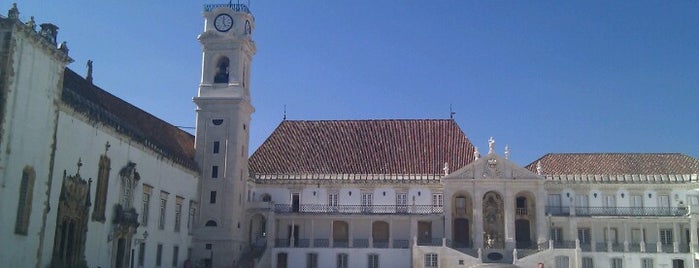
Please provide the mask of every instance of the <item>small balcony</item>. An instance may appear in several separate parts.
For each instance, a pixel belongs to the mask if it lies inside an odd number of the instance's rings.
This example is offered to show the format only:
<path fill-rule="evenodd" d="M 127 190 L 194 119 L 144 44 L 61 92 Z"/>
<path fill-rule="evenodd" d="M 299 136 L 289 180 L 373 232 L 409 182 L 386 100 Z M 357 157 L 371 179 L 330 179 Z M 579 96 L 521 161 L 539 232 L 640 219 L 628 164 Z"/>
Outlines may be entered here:
<path fill-rule="evenodd" d="M 309 204 L 294 205 L 288 204 L 275 204 L 274 209 L 275 213 L 282 214 L 296 213 L 301 214 L 317 215 L 348 214 L 379 215 L 418 215 L 443 214 L 443 207 L 430 205 L 411 205 L 407 206 L 385 205 L 337 205 L 333 206 L 329 205 Z"/>

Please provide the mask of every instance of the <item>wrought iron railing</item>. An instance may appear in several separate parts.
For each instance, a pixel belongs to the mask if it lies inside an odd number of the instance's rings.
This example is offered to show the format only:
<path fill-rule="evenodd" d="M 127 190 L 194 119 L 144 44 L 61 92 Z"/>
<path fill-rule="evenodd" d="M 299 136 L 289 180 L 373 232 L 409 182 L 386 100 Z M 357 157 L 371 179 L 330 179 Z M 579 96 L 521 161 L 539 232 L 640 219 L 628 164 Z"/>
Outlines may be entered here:
<path fill-rule="evenodd" d="M 368 248 L 369 246 L 369 239 L 353 239 L 352 247 L 355 248 Z"/>
<path fill-rule="evenodd" d="M 334 206 L 317 204 L 302 204 L 298 205 L 284 204 L 274 204 L 274 211 L 277 213 L 292 213 L 315 214 L 366 214 L 371 215 L 406 214 L 404 215 L 413 214 L 423 215 L 436 214 L 443 214 L 443 207 L 438 206 L 426 205 L 397 206 L 393 205 L 372 205 L 368 206 L 364 205 L 338 205 Z"/>
<path fill-rule="evenodd" d="M 313 246 L 317 248 L 328 248 L 329 246 L 329 239 L 314 239 L 314 241 Z"/>
<path fill-rule="evenodd" d="M 575 216 L 683 216 L 688 214 L 688 208 L 684 207 L 674 207 L 670 208 L 666 207 L 644 207 L 642 208 L 636 207 L 575 207 Z M 546 206 L 546 214 L 554 216 L 567 216 L 571 215 L 570 207 L 564 206 Z"/>
<path fill-rule="evenodd" d="M 237 12 L 251 13 L 247 5 L 243 4 L 235 4 L 229 3 L 231 4 L 208 4 L 204 6 L 204 10 L 205 12 L 209 12 L 217 8 L 223 7 L 227 7 L 232 9 Z"/>
<path fill-rule="evenodd" d="M 373 242 L 373 247 L 376 248 L 387 248 L 389 247 L 389 243 L 388 240 L 379 241 L 375 240 Z"/>
<path fill-rule="evenodd" d="M 567 240 L 559 240 L 553 242 L 554 246 L 554 248 L 563 249 L 574 249 L 576 248 L 576 244 L 575 241 Z"/>
<path fill-rule="evenodd" d="M 418 239 L 417 244 L 421 246 L 441 246 L 442 244 L 442 239 L 440 238 L 433 238 L 429 239 Z"/>
<path fill-rule="evenodd" d="M 393 242 L 393 248 L 410 248 L 410 241 L 406 239 L 394 239 Z"/>

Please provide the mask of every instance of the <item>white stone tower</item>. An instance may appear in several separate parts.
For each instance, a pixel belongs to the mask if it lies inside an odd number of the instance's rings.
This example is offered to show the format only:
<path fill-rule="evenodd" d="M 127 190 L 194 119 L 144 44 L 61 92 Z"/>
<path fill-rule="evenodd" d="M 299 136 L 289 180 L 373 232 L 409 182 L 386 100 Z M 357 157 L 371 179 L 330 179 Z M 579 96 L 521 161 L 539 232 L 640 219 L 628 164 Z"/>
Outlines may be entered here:
<path fill-rule="evenodd" d="M 198 95 L 193 99 L 197 106 L 196 139 L 195 143 L 196 159 L 201 171 L 199 212 L 194 235 L 194 247 L 193 258 L 208 263 L 213 267 L 230 267 L 237 263 L 242 251 L 248 245 L 245 220 L 246 182 L 248 175 L 248 152 L 249 126 L 254 109 L 251 103 L 249 88 L 249 78 L 251 59 L 257 49 L 251 37 L 254 26 L 254 18 L 246 5 L 241 4 L 206 5 L 203 14 L 205 21 L 204 31 L 198 38 L 202 46 L 203 57 L 201 78 Z"/>

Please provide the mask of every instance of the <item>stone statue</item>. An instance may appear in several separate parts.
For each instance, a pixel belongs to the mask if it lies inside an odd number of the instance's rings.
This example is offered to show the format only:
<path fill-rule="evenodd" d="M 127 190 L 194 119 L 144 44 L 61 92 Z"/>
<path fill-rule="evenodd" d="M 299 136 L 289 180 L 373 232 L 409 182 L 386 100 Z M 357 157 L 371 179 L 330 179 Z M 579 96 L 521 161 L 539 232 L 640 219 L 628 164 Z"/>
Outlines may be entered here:
<path fill-rule="evenodd" d="M 92 83 L 93 78 L 92 77 L 93 66 L 93 62 L 92 60 L 88 60 L 87 63 L 87 73 L 86 80 L 91 83 Z"/>
<path fill-rule="evenodd" d="M 444 173 L 445 176 L 449 174 L 449 166 L 448 162 L 445 162 L 444 165 L 443 169 Z"/>
<path fill-rule="evenodd" d="M 495 141 L 493 137 L 490 137 L 488 141 L 489 145 L 489 154 L 490 154 L 494 153 Z"/>
<path fill-rule="evenodd" d="M 509 147 L 507 144 L 505 147 L 504 156 L 505 154 L 505 159 L 509 159 L 510 153 Z"/>
<path fill-rule="evenodd" d="M 536 165 L 536 169 L 537 175 L 541 175 L 542 173 L 542 166 L 540 161 L 538 161 Z"/>
<path fill-rule="evenodd" d="M 474 147 L 474 161 L 478 160 L 480 158 L 480 154 L 478 148 L 479 147 Z"/>

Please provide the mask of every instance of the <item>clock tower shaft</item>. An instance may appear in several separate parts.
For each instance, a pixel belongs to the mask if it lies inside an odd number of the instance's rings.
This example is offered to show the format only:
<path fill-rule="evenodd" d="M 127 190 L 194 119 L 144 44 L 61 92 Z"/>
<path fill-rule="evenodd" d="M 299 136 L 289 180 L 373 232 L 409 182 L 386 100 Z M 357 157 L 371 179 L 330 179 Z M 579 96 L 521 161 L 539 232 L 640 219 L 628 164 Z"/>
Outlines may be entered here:
<path fill-rule="evenodd" d="M 238 262 L 244 249 L 249 245 L 246 234 L 247 226 L 245 218 L 248 169 L 248 146 L 251 115 L 254 111 L 251 101 L 249 86 L 249 75 L 251 61 L 256 49 L 252 36 L 254 25 L 254 18 L 245 4 L 222 4 L 220 5 L 207 5 L 204 10 L 205 28 L 198 38 L 202 46 L 202 68 L 200 84 L 197 95 L 193 100 L 197 106 L 195 148 L 196 152 L 195 157 L 200 169 L 200 194 L 199 211 L 194 231 L 193 258 L 209 263 L 211 267 L 230 267 Z"/>

